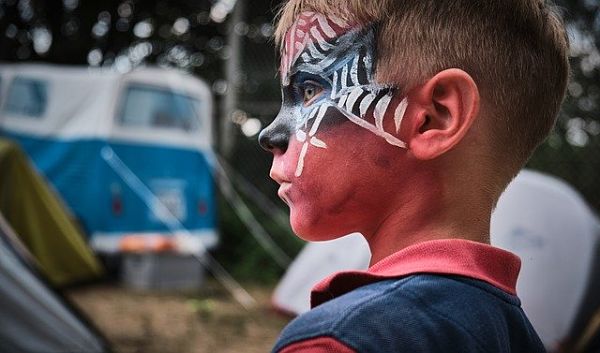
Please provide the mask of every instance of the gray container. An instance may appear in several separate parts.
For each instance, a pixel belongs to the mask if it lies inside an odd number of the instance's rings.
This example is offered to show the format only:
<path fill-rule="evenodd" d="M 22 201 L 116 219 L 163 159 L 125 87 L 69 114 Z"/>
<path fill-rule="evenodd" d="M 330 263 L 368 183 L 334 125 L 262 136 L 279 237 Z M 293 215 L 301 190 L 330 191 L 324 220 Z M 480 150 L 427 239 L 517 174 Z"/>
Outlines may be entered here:
<path fill-rule="evenodd" d="M 124 285 L 129 288 L 141 290 L 195 290 L 200 289 L 204 281 L 204 269 L 201 263 L 197 259 L 190 255 L 185 255 L 173 253 L 127 253 L 123 255 L 123 264 L 121 274 L 121 280 Z"/>

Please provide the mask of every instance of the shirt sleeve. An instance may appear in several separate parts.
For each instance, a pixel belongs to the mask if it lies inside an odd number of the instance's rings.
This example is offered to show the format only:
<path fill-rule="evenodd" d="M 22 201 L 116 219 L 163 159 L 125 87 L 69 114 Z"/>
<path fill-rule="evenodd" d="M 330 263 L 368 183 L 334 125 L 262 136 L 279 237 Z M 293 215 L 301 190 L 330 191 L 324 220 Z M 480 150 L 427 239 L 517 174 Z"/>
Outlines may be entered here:
<path fill-rule="evenodd" d="M 330 337 L 319 337 L 311 339 L 293 343 L 281 349 L 278 353 L 356 353 L 356 351 L 334 338 Z"/>

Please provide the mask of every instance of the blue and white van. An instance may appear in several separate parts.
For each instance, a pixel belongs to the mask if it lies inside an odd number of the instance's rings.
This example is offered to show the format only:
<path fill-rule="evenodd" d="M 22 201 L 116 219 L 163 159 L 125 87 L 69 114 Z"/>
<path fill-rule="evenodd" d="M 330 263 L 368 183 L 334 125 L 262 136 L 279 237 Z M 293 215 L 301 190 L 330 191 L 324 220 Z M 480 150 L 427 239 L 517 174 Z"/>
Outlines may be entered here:
<path fill-rule="evenodd" d="M 212 148 L 212 117 L 213 99 L 208 86 L 198 78 L 173 70 L 146 68 L 123 74 L 107 69 L 77 68 L 36 64 L 0 65 L 0 130 L 3 136 L 18 141 L 40 171 L 59 193 L 88 236 L 91 246 L 99 252 L 111 253 L 120 251 L 123 238 L 129 236 L 143 237 L 148 236 L 169 238 L 181 252 L 200 252 L 215 245 L 218 239 L 215 227 L 215 191 L 210 164 Z"/>

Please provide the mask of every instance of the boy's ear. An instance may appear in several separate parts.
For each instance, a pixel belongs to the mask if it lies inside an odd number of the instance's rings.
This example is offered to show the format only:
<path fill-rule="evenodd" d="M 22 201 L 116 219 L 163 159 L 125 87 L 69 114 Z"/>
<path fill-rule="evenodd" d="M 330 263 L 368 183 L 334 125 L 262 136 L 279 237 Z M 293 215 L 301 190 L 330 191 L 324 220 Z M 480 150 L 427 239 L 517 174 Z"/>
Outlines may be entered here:
<path fill-rule="evenodd" d="M 478 115 L 480 100 L 478 87 L 470 75 L 459 69 L 448 69 L 438 73 L 424 84 L 412 90 L 409 94 L 409 100 L 412 104 L 408 129 L 403 131 L 408 134 L 403 137 L 408 144 L 409 149 L 416 158 L 424 160 L 433 159 L 452 149 L 462 140 Z"/>

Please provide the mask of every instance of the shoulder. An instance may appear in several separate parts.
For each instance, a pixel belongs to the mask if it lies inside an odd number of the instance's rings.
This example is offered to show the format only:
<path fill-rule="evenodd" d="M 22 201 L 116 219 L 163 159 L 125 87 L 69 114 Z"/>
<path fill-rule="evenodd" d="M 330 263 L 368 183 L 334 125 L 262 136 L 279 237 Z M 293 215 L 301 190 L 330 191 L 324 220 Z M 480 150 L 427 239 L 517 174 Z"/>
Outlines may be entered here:
<path fill-rule="evenodd" d="M 358 316 L 365 316 L 364 319 L 370 318 L 372 303 L 382 297 L 392 288 L 399 286 L 407 280 L 396 280 L 392 281 L 385 281 L 361 287 L 351 291 L 341 296 L 324 303 L 301 315 L 288 324 L 282 332 L 274 348 L 273 352 L 279 352 L 283 348 L 291 344 L 304 342 L 317 339 L 321 337 L 331 337 L 346 344 L 344 331 L 353 330 L 355 325 L 359 323 L 357 319 L 362 319 Z M 359 312 L 364 313 L 361 315 L 355 315 Z"/>
<path fill-rule="evenodd" d="M 278 349 L 294 342 L 300 342 L 318 337 L 331 337 L 359 352 L 401 351 L 407 349 L 413 352 L 429 352 L 444 351 L 449 344 L 464 352 L 497 352 L 490 346 L 505 347 L 509 336 L 508 328 L 516 322 L 520 328 L 526 320 L 519 307 L 518 299 L 483 283 L 456 277 L 428 275 L 417 275 L 399 279 L 382 281 L 356 289 L 342 296 L 325 303 L 297 318 L 283 331 L 276 347 Z M 490 343 L 490 339 L 499 341 Z"/>

